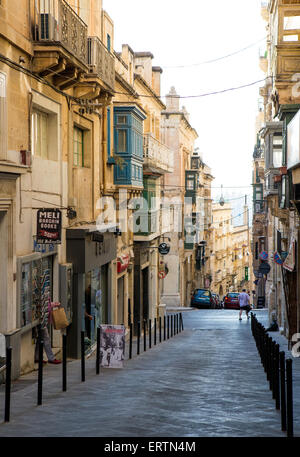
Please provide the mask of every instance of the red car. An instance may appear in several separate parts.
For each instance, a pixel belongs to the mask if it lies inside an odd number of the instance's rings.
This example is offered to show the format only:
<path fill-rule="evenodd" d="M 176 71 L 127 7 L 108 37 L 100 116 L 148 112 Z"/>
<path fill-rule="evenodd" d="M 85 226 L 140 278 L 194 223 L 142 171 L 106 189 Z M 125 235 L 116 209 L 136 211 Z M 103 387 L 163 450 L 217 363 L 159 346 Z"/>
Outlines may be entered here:
<path fill-rule="evenodd" d="M 225 297 L 224 298 L 224 309 L 235 309 L 239 310 L 240 308 L 239 301 L 238 296 L 239 298 L 239 293 L 227 293 Z"/>

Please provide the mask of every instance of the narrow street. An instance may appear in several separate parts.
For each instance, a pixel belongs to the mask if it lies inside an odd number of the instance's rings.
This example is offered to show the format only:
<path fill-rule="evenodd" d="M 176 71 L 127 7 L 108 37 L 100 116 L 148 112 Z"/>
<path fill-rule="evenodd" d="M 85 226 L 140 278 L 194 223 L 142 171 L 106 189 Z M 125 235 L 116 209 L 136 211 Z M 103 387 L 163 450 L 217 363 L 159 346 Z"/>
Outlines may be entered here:
<path fill-rule="evenodd" d="M 95 360 L 92 356 L 87 362 L 85 383 L 80 382 L 80 361 L 68 362 L 68 392 L 61 392 L 61 366 L 46 366 L 44 370 L 44 394 L 42 406 L 36 407 L 37 385 L 35 381 L 37 373 L 24 376 L 13 384 L 10 424 L 0 423 L 0 437 L 155 437 L 286 437 L 281 431 L 280 414 L 276 410 L 251 332 L 250 323 L 244 315 L 242 321 L 238 321 L 238 312 L 229 310 L 196 310 L 183 312 L 184 331 L 150 349 L 144 353 L 141 344 L 141 355 L 137 356 L 134 348 L 132 360 L 126 360 L 124 370 L 102 370 L 99 377 L 95 373 Z M 4 386 L 0 388 L 0 412 L 4 411 Z M 264 318 L 267 310 L 256 310 L 258 318 Z"/>

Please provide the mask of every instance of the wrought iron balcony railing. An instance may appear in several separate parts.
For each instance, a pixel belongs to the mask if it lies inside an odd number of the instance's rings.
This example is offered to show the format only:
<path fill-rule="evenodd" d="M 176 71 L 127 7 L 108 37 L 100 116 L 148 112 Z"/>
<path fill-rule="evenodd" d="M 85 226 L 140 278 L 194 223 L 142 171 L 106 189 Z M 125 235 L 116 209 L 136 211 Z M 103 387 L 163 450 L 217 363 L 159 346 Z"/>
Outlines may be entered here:
<path fill-rule="evenodd" d="M 172 173 L 174 170 L 174 156 L 173 151 L 159 141 L 153 137 L 151 133 L 144 134 L 144 169 L 148 169 L 154 171 L 162 173 L 166 173 L 167 172 Z"/>
<path fill-rule="evenodd" d="M 96 74 L 110 89 L 114 90 L 115 82 L 115 62 L 113 54 L 111 54 L 98 37 L 88 37 L 88 62 L 90 73 Z"/>
<path fill-rule="evenodd" d="M 87 64 L 87 45 L 88 47 L 87 33 L 88 27 L 80 17 L 76 13 L 65 0 L 35 0 L 33 36 L 33 41 L 40 44 L 58 44 L 65 48 L 68 52 L 74 56 L 82 63 Z"/>

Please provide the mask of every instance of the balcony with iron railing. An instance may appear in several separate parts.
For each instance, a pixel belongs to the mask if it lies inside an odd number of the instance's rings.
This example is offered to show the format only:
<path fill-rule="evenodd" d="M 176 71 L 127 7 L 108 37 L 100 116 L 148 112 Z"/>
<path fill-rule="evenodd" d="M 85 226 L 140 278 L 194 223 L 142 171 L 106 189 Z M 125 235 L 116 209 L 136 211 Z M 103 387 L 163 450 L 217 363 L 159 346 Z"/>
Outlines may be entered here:
<path fill-rule="evenodd" d="M 151 133 L 146 133 L 148 134 L 144 134 L 144 162 L 143 167 L 145 172 L 152 172 L 161 174 L 168 173 L 172 173 L 174 170 L 174 152 L 165 145 L 156 139 Z"/>
<path fill-rule="evenodd" d="M 89 74 L 98 77 L 109 89 L 113 91 L 115 86 L 115 60 L 113 55 L 105 46 L 98 37 L 88 37 L 88 56 Z"/>
<path fill-rule="evenodd" d="M 64 89 L 69 87 L 76 82 L 82 73 L 87 73 L 88 69 L 88 39 L 87 35 L 88 27 L 65 0 L 36 0 L 33 16 L 33 31 L 34 53 L 33 68 L 35 72 L 45 75 L 50 74 L 54 75 L 54 84 Z"/>

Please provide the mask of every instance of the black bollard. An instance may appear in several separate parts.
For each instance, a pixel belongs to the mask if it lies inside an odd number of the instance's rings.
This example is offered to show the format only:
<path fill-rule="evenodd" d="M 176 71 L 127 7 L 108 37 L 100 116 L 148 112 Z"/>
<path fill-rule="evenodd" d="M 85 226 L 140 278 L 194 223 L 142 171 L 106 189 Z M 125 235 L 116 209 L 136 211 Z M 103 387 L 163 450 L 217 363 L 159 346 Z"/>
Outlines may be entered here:
<path fill-rule="evenodd" d="M 151 349 L 152 343 L 152 322 L 150 318 L 149 320 L 149 349 Z"/>
<path fill-rule="evenodd" d="M 276 388 L 277 390 L 276 381 L 276 342 L 274 341 L 272 341 L 272 365 L 273 369 L 272 384 L 272 395 L 273 399 L 276 399 Z"/>
<path fill-rule="evenodd" d="M 63 343 L 62 352 L 62 388 L 63 392 L 66 392 L 67 390 L 67 335 L 65 334 L 63 334 L 62 339 L 62 345 Z"/>
<path fill-rule="evenodd" d="M 166 339 L 166 317 L 164 314 L 164 342 Z"/>
<path fill-rule="evenodd" d="M 177 312 L 176 319 L 176 323 L 177 331 L 177 335 L 179 332 L 179 315 Z"/>
<path fill-rule="evenodd" d="M 183 320 L 183 318 L 182 313 L 180 313 L 181 328 L 183 332 L 184 329 Z"/>
<path fill-rule="evenodd" d="M 85 382 L 85 353 L 84 336 L 84 331 L 81 331 L 81 381 L 84 382 Z"/>
<path fill-rule="evenodd" d="M 144 332 L 144 351 L 146 351 L 146 320 L 144 320 L 143 328 Z"/>
<path fill-rule="evenodd" d="M 157 341 L 157 318 L 154 318 L 154 345 L 156 345 Z"/>
<path fill-rule="evenodd" d="M 141 333 L 140 322 L 138 322 L 137 327 L 137 355 L 141 354 L 140 353 L 140 337 Z"/>
<path fill-rule="evenodd" d="M 159 320 L 159 341 L 161 344 L 162 338 L 162 320 L 160 315 Z"/>
<path fill-rule="evenodd" d="M 97 327 L 97 338 L 96 355 L 96 374 L 98 375 L 100 372 L 100 345 L 101 331 L 100 327 Z"/>
<path fill-rule="evenodd" d="M 5 423 L 10 421 L 10 409 L 11 389 L 11 375 L 12 355 L 12 347 L 7 347 L 6 350 L 6 371 L 5 392 L 5 410 L 4 419 Z"/>
<path fill-rule="evenodd" d="M 287 434 L 288 438 L 293 437 L 293 396 L 292 375 L 292 359 L 287 359 L 286 362 L 286 382 L 287 404 Z"/>
<path fill-rule="evenodd" d="M 286 396 L 285 375 L 285 354 L 282 350 L 282 352 L 280 352 L 280 382 L 281 390 L 280 388 L 281 402 L 281 425 L 282 431 L 286 431 L 287 424 L 286 423 Z"/>
<path fill-rule="evenodd" d="M 279 344 L 275 344 L 275 391 L 276 409 L 279 410 L 280 410 L 280 359 L 280 355 Z"/>
<path fill-rule="evenodd" d="M 167 319 L 167 339 L 171 338 L 170 337 L 170 330 L 169 326 L 170 322 L 170 317 L 168 314 Z"/>
<path fill-rule="evenodd" d="M 171 329 L 171 337 L 173 337 L 173 315 L 171 315 L 171 323 L 170 321 Z"/>
<path fill-rule="evenodd" d="M 42 398 L 43 378 L 43 341 L 40 337 L 38 344 L 39 361 L 38 364 L 38 392 L 37 405 L 42 405 Z"/>
<path fill-rule="evenodd" d="M 134 324 L 130 323 L 130 330 L 129 345 L 129 359 L 132 359 L 132 342 L 133 334 L 132 336 L 133 330 L 133 325 Z"/>
<path fill-rule="evenodd" d="M 173 320 L 174 327 L 173 330 L 173 334 L 175 337 L 176 333 L 176 317 L 174 313 Z"/>

